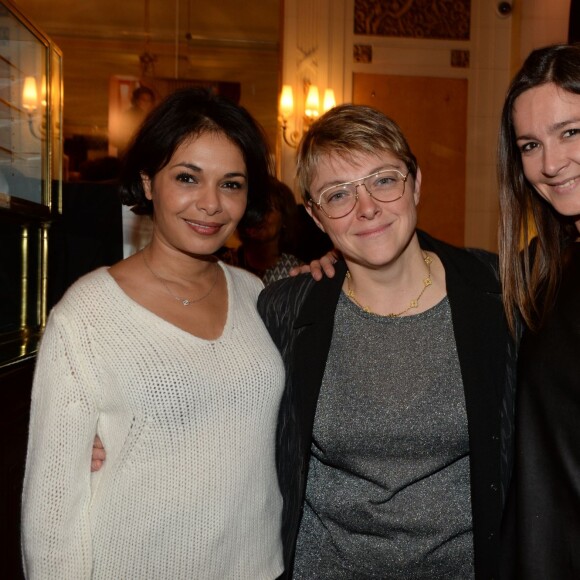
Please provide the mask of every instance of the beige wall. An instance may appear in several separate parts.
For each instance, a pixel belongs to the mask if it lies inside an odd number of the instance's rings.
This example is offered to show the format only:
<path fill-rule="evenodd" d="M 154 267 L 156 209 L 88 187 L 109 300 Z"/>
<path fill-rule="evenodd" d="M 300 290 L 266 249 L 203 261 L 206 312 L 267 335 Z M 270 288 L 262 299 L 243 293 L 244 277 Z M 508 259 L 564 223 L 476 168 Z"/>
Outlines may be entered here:
<path fill-rule="evenodd" d="M 521 20 L 519 46 L 521 61 L 533 49 L 542 46 L 555 43 L 567 42 L 570 0 L 515 0 L 515 8 L 521 12 Z"/>

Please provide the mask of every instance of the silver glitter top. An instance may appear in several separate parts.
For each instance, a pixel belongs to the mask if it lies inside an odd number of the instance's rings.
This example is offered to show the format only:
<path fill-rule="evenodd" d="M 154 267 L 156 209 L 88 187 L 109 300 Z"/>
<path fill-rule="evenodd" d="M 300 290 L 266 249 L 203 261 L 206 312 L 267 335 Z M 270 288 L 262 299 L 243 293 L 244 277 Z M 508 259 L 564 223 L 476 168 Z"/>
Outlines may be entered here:
<path fill-rule="evenodd" d="M 294 578 L 345 580 L 372 578 L 406 579 L 473 578 L 473 541 L 470 494 L 469 449 L 464 393 L 452 325 L 450 306 L 447 298 L 425 313 L 393 319 L 364 312 L 342 294 L 335 315 L 334 332 L 316 413 L 305 508 L 298 539 Z"/>

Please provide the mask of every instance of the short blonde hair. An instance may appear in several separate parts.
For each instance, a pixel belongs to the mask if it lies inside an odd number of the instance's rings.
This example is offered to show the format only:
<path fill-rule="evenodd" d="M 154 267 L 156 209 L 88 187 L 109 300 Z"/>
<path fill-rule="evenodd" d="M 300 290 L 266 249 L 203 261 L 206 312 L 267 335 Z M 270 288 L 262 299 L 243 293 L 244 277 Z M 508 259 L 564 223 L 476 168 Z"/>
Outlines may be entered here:
<path fill-rule="evenodd" d="M 381 112 L 371 107 L 351 104 L 344 104 L 333 108 L 314 122 L 303 138 L 298 149 L 296 174 L 298 187 L 305 203 L 311 200 L 309 188 L 315 176 L 320 158 L 334 153 L 347 159 L 362 153 L 380 156 L 384 152 L 391 153 L 405 163 L 412 177 L 415 178 L 417 173 L 417 160 L 399 126 L 391 119 Z"/>

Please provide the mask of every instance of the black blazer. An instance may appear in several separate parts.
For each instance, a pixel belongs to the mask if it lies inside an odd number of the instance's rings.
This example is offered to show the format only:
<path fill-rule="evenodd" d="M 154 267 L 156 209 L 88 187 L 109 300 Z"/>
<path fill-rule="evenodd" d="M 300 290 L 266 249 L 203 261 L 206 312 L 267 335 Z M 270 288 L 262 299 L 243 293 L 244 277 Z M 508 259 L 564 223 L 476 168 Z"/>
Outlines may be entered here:
<path fill-rule="evenodd" d="M 484 251 L 459 249 L 419 232 L 420 247 L 438 254 L 445 268 L 447 290 L 465 394 L 470 448 L 471 490 L 476 579 L 496 578 L 499 566 L 499 534 L 501 517 L 511 471 L 513 428 L 513 408 L 515 376 L 515 347 L 509 333 L 503 311 L 497 272 L 497 256 Z M 258 298 L 258 309 L 284 359 L 287 374 L 286 387 L 281 403 L 277 434 L 277 464 L 280 487 L 284 498 L 283 527 L 282 531 L 287 578 L 291 576 L 296 539 L 303 505 L 313 426 L 317 403 L 332 336 L 335 311 L 346 271 L 345 262 L 336 263 L 336 276 L 317 283 L 308 275 L 283 280 L 267 287 Z"/>

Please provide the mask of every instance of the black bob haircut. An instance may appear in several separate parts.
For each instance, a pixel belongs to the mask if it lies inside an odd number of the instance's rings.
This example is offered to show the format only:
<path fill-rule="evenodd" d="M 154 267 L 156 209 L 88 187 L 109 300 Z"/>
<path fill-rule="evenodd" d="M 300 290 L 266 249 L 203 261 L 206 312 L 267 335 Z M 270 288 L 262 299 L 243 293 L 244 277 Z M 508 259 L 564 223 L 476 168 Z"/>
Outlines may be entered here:
<path fill-rule="evenodd" d="M 187 140 L 196 138 L 203 134 L 210 133 L 223 135 L 239 148 L 245 162 L 248 178 L 248 201 L 243 223 L 251 223 L 260 220 L 267 211 L 269 204 L 268 196 L 270 169 L 269 149 L 262 128 L 244 108 L 201 88 L 188 88 L 175 91 L 165 98 L 147 117 L 135 135 L 124 157 L 120 182 L 121 201 L 138 214 L 153 214 L 153 203 L 146 198 L 142 182 L 143 175 L 151 179 L 168 164 L 176 149 Z"/>

